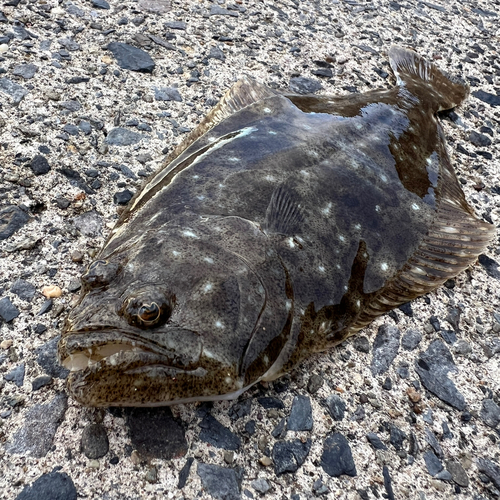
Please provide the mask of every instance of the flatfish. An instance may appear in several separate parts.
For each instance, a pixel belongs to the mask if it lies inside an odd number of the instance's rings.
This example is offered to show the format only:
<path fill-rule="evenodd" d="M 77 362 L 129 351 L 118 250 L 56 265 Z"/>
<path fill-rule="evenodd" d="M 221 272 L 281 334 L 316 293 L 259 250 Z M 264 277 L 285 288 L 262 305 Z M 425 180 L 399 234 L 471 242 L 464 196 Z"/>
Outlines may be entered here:
<path fill-rule="evenodd" d="M 345 96 L 307 96 L 279 93 L 247 77 L 240 79 L 130 202 L 98 256 L 83 275 L 81 298 L 68 317 L 59 347 L 59 360 L 71 371 L 67 385 L 70 394 L 84 406 L 156 406 L 195 401 L 235 398 L 256 382 L 275 379 L 314 352 L 331 348 L 390 310 L 432 290 L 473 263 L 492 237 L 494 227 L 478 219 L 465 199 L 447 154 L 444 135 L 436 113 L 459 105 L 469 93 L 463 82 L 449 77 L 411 50 L 392 46 L 388 57 L 397 82 L 395 88 Z"/>

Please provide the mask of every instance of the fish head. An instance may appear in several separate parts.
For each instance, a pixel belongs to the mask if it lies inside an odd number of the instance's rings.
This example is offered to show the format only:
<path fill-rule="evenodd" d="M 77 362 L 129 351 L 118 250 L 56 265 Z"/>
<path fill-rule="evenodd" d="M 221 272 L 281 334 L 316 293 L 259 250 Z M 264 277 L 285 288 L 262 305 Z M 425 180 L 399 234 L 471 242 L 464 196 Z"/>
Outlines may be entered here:
<path fill-rule="evenodd" d="M 106 247 L 98 259 L 90 264 L 82 279 L 82 292 L 79 302 L 69 314 L 59 348 L 59 360 L 70 372 L 67 383 L 70 394 L 80 403 L 90 406 L 159 406 L 199 400 L 227 399 L 237 397 L 249 384 L 242 370 L 252 342 L 265 316 L 273 316 L 272 311 L 263 312 L 274 302 L 266 299 L 282 276 L 271 279 L 261 277 L 258 269 L 266 260 L 266 251 L 254 239 L 262 239 L 262 232 L 245 226 L 248 238 L 234 227 L 217 224 L 215 228 L 175 226 L 145 236 L 106 258 Z M 265 332 L 272 334 L 270 324 Z"/>

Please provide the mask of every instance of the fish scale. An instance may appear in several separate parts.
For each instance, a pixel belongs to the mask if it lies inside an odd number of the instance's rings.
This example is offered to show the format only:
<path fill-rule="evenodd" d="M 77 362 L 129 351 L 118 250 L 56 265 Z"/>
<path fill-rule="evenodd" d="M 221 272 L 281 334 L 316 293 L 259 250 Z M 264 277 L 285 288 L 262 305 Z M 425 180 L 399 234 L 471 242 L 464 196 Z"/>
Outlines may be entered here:
<path fill-rule="evenodd" d="M 158 406 L 184 402 L 234 398 L 258 381 L 275 379 L 314 352 L 331 348 L 384 313 L 436 288 L 474 262 L 494 234 L 492 226 L 476 218 L 466 201 L 449 160 L 437 111 L 458 105 L 467 97 L 468 86 L 446 75 L 412 51 L 394 47 L 388 53 L 398 85 L 391 89 L 337 97 L 281 94 L 247 77 L 240 80 L 145 184 L 128 205 L 97 258 L 84 275 L 81 298 L 68 317 L 59 348 L 59 359 L 70 371 L 67 390 L 81 404 L 93 406 Z"/>

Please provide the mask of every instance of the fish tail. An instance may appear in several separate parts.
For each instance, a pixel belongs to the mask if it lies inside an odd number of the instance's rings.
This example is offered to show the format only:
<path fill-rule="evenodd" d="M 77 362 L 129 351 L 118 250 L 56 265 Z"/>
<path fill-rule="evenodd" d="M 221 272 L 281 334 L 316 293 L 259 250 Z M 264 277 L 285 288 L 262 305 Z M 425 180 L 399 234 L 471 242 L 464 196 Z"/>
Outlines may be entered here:
<path fill-rule="evenodd" d="M 458 78 L 449 76 L 440 71 L 435 65 L 429 62 L 412 50 L 403 48 L 398 46 L 392 46 L 389 51 L 389 58 L 391 67 L 396 77 L 398 86 L 406 86 L 408 90 L 424 101 L 430 102 L 435 112 L 450 109 L 455 107 L 462 103 L 469 94 L 469 86 Z"/>

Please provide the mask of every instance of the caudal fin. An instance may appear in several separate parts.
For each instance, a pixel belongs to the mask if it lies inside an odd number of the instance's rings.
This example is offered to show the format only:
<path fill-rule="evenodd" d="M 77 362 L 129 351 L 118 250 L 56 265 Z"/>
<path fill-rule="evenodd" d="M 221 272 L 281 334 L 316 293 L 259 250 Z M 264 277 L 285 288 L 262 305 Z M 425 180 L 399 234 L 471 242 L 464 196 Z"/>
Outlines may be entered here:
<path fill-rule="evenodd" d="M 389 58 L 391 67 L 396 77 L 398 85 L 406 86 L 408 90 L 424 101 L 430 102 L 436 112 L 453 108 L 462 103 L 469 94 L 469 88 L 467 84 L 457 78 L 448 76 L 443 73 L 433 64 L 427 61 L 414 51 L 397 46 L 392 46 L 389 51 Z"/>

